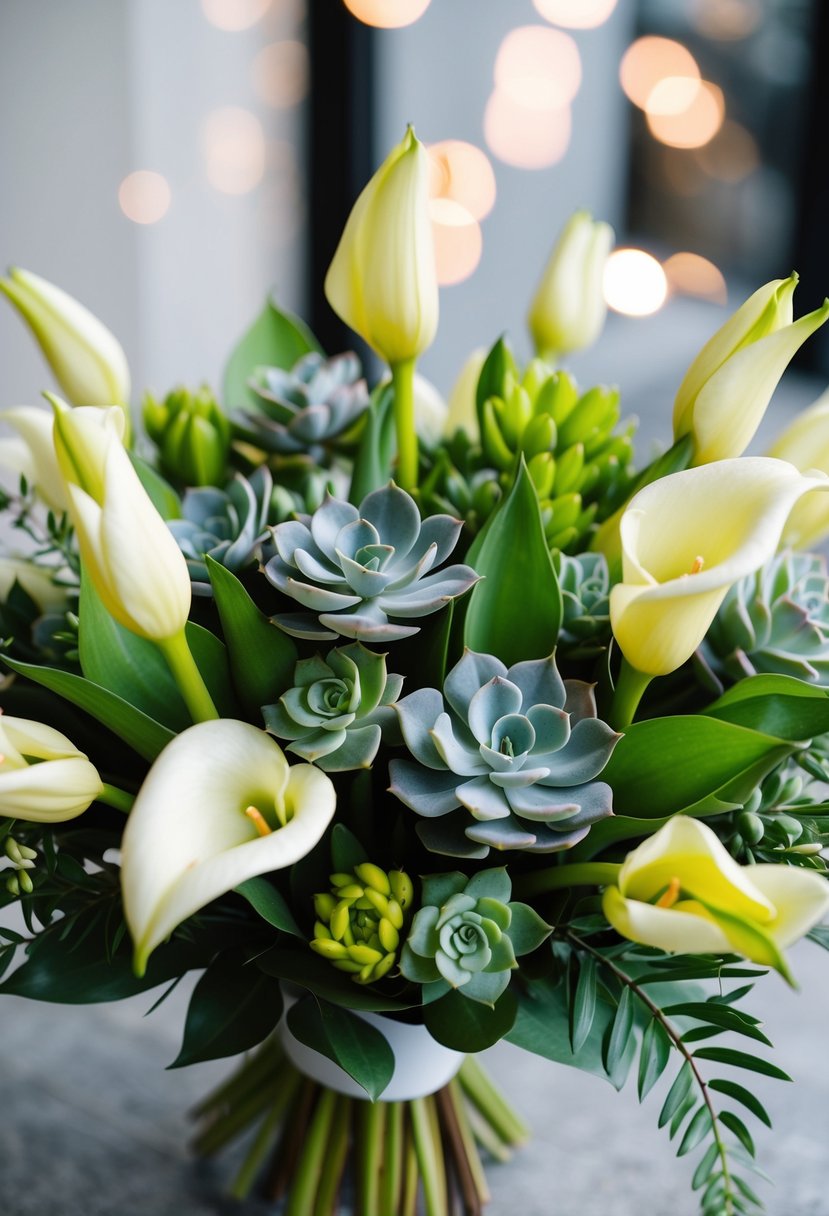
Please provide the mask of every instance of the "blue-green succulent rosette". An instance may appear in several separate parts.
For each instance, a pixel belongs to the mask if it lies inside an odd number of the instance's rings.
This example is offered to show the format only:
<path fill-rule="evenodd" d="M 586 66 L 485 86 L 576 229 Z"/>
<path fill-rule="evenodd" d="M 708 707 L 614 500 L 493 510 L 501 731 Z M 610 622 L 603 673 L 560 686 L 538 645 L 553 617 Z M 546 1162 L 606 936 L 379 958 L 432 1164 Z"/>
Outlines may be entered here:
<path fill-rule="evenodd" d="M 464 996 L 492 1006 L 509 985 L 511 973 L 517 966 L 516 957 L 534 951 L 553 931 L 529 905 L 510 901 L 511 881 L 504 866 L 481 871 L 470 879 L 459 871 L 428 876 L 422 879 L 422 904 L 415 916 L 401 955 L 400 970 L 407 979 L 425 985 L 424 998 L 433 1001 L 452 989 L 459 989 Z"/>
<path fill-rule="evenodd" d="M 434 515 L 422 521 L 413 497 L 392 483 L 366 496 L 358 507 L 329 495 L 314 514 L 277 525 L 272 531 L 276 553 L 263 568 L 272 585 L 309 611 L 275 615 L 274 622 L 293 637 L 317 641 L 334 640 L 340 635 L 369 642 L 385 643 L 417 634 L 419 627 L 400 622 L 434 613 L 471 588 L 479 576 L 466 564 L 436 569 L 454 549 L 463 523 L 447 515 Z"/>
<path fill-rule="evenodd" d="M 482 858 L 492 849 L 550 853 L 571 847 L 586 836 L 592 824 L 612 814 L 612 792 L 608 784 L 597 780 L 620 735 L 598 718 L 591 684 L 561 678 L 553 656 L 506 666 L 494 656 L 467 651 L 445 678 L 443 692 L 427 687 L 407 695 L 396 706 L 405 743 L 414 760 L 396 759 L 390 763 L 391 792 L 424 819 L 417 832 L 427 849 L 452 856 Z"/>

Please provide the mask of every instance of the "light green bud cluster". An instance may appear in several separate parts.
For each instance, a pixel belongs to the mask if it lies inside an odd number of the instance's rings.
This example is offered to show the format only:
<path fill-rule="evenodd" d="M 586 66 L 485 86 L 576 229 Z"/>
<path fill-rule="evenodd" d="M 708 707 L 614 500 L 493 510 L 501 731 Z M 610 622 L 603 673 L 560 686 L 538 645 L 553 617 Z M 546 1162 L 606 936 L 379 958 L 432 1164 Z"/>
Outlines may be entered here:
<path fill-rule="evenodd" d="M 383 978 L 395 964 L 400 944 L 400 936 L 412 905 L 414 890 L 412 879 L 402 871 L 385 871 L 373 863 L 367 862 L 355 866 L 353 871 L 331 874 L 331 891 L 313 896 L 316 920 L 311 948 L 331 962 L 334 967 L 347 973 L 358 983 L 367 984 Z"/>
<path fill-rule="evenodd" d="M 143 421 L 148 434 L 159 450 L 162 471 L 174 480 L 187 486 L 203 486 L 220 485 L 224 482 L 231 438 L 231 425 L 209 387 L 203 384 L 195 393 L 183 387 L 175 388 L 161 402 L 148 393 L 142 403 Z"/>
<path fill-rule="evenodd" d="M 6 878 L 6 889 L 14 896 L 27 895 L 33 893 L 33 883 L 29 871 L 34 868 L 37 855 L 36 851 L 19 843 L 12 836 L 7 836 L 4 845 L 4 853 L 14 867 L 14 872 Z"/>

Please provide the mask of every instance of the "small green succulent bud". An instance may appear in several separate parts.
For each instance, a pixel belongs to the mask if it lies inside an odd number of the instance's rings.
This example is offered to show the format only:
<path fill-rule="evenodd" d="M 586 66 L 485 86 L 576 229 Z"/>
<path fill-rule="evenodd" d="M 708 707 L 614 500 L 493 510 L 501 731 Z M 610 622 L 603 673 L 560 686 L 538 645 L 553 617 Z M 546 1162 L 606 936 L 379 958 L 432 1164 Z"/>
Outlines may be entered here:
<path fill-rule="evenodd" d="M 194 393 L 183 387 L 174 388 L 161 402 L 147 392 L 142 407 L 144 426 L 159 450 L 162 471 L 173 480 L 187 486 L 208 486 L 224 483 L 231 437 L 230 423 L 209 388 L 204 384 Z"/>
<path fill-rule="evenodd" d="M 374 863 L 366 862 L 356 866 L 354 871 L 330 874 L 331 891 L 314 895 L 316 920 L 311 948 L 331 962 L 334 967 L 350 974 L 357 983 L 366 984 L 375 982 L 387 975 L 395 963 L 414 890 L 411 879 L 402 871 L 385 871 Z"/>

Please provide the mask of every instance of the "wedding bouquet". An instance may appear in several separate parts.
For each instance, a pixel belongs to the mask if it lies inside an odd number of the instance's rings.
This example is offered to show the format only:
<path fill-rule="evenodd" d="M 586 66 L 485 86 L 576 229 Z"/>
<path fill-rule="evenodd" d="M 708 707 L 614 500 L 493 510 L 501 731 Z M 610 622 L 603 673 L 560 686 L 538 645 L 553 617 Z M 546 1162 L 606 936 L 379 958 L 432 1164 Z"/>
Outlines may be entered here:
<path fill-rule="evenodd" d="M 706 1216 L 753 1211 L 754 1122 L 770 1123 L 750 1084 L 753 1073 L 785 1079 L 749 1006 L 753 981 L 772 970 L 793 984 L 785 949 L 804 934 L 829 947 L 824 847 L 829 819 L 829 583 L 823 559 L 805 550 L 829 525 L 829 408 L 819 402 L 763 457 L 742 456 L 794 351 L 829 315 L 829 306 L 793 321 L 794 277 L 762 286 L 706 344 L 677 391 L 672 446 L 638 473 L 616 389 L 579 387 L 560 361 L 598 336 L 604 315 L 599 282 L 613 234 L 581 213 L 566 226 L 529 312 L 537 355 L 522 369 L 504 340 L 466 366 L 444 419 L 414 365 L 437 331 L 438 297 L 429 223 L 427 152 L 410 130 L 355 203 L 325 282 L 330 304 L 391 369 L 370 392 L 355 354 L 325 355 L 305 325 L 270 302 L 228 359 L 221 403 L 207 386 L 143 399 L 143 436 L 132 424 L 127 363 L 113 335 L 63 291 L 20 269 L 0 284 L 38 339 L 63 392 L 44 407 L 7 408 L 0 459 L 18 475 L 2 500 L 7 554 L 0 561 L 3 664 L 0 789 L 5 875 L 0 902 L 23 913 L 0 931 L 1 992 L 65 1004 L 117 1000 L 199 972 L 174 1067 L 247 1053 L 234 1075 L 199 1106 L 198 1151 L 209 1154 L 247 1133 L 235 1193 L 245 1196 L 260 1177 L 292 1215 L 328 1216 L 346 1193 L 365 1216 L 480 1210 L 487 1190 L 478 1150 L 500 1159 L 527 1131 L 474 1057 L 499 1039 L 623 1084 L 633 1071 L 640 1100 L 661 1083 L 658 1118 L 680 1154 L 699 1153 L 693 1181 Z"/>

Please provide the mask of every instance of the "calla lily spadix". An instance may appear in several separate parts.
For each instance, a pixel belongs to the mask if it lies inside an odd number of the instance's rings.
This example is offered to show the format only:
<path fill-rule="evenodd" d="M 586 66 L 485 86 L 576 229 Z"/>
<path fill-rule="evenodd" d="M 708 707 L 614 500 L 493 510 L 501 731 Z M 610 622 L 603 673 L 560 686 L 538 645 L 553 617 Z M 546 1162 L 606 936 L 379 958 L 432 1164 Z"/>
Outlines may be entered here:
<path fill-rule="evenodd" d="M 293 865 L 318 843 L 335 812 L 336 794 L 330 778 L 312 764 L 289 765 L 280 747 L 263 731 L 243 721 L 225 719 L 199 723 L 176 737 L 158 757 L 144 782 L 129 817 L 122 843 L 122 887 L 126 920 L 135 945 L 135 972 L 143 975 L 150 954 L 185 919 L 248 879 Z"/>
<path fill-rule="evenodd" d="M 788 461 L 801 471 L 818 470 L 829 474 L 829 390 L 826 390 L 810 407 L 798 414 L 791 424 L 778 438 L 766 455 Z M 805 496 L 795 505 L 786 523 L 783 534 L 783 544 L 795 548 L 809 548 L 818 543 L 829 531 L 829 498 L 816 492 Z"/>
<path fill-rule="evenodd" d="M 674 953 L 739 953 L 754 961 L 774 968 L 790 979 L 782 950 L 807 933 L 829 910 L 829 881 L 818 872 L 780 864 L 739 865 L 709 827 L 687 816 L 676 816 L 629 854 L 620 868 L 616 883 L 605 889 L 602 910 L 618 933 L 635 941 Z"/>
<path fill-rule="evenodd" d="M 685 662 L 698 647 L 730 586 L 757 570 L 775 554 L 789 512 L 801 496 L 815 489 L 829 490 L 829 478 L 822 474 L 804 475 L 787 462 L 764 457 L 720 461 L 669 475 L 643 488 L 632 499 L 620 521 L 623 570 L 622 581 L 611 590 L 610 610 L 613 633 L 627 662 L 638 671 L 651 676 L 667 674 Z"/>
<path fill-rule="evenodd" d="M 62 822 L 81 815 L 105 788 L 96 768 L 87 758 L 65 735 L 51 727 L 35 721 L 2 715 L 0 719 L 0 815 L 40 823 Z"/>

